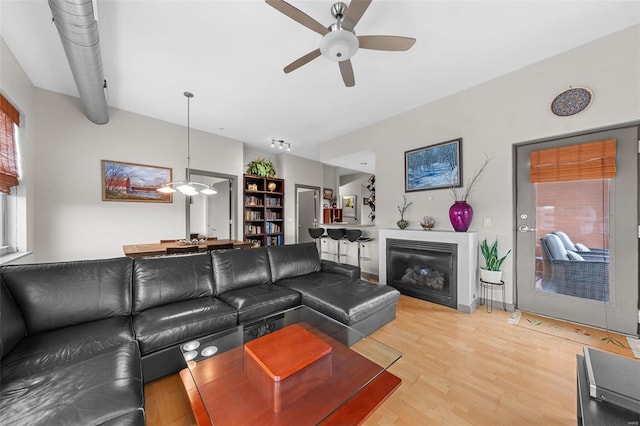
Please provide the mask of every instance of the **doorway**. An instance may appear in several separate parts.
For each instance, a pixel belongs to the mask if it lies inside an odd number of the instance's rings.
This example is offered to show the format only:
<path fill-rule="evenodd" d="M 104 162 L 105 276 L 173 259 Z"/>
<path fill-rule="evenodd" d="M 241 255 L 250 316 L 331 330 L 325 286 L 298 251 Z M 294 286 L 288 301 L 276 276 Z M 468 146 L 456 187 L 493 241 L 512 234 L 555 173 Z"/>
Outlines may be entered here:
<path fill-rule="evenodd" d="M 638 333 L 638 128 L 636 125 L 517 145 L 514 149 L 516 181 L 516 279 L 517 305 L 519 309 L 574 322 L 634 335 Z"/>
<path fill-rule="evenodd" d="M 314 242 L 314 239 L 309 235 L 308 229 L 318 226 L 320 222 L 319 216 L 320 196 L 320 188 L 318 187 L 295 184 L 295 190 L 296 198 L 295 202 L 296 210 L 296 243 Z"/>
<path fill-rule="evenodd" d="M 237 239 L 236 212 L 237 198 L 235 189 L 237 180 L 236 176 L 198 170 L 191 170 L 191 176 L 196 181 L 210 185 L 218 193 L 206 196 L 200 195 L 186 198 L 186 224 L 187 234 L 196 233 L 203 237 L 223 239 Z"/>

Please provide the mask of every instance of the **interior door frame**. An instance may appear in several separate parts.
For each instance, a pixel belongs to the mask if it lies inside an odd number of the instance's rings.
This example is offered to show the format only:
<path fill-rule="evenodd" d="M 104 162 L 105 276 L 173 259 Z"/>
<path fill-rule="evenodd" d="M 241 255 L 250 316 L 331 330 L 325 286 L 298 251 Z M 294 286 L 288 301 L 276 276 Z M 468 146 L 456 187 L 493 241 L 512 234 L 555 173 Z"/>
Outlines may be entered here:
<path fill-rule="evenodd" d="M 637 140 L 622 149 L 618 148 L 617 161 L 625 161 L 625 167 L 632 167 L 635 171 L 635 212 L 631 211 L 626 212 L 626 216 L 631 216 L 635 218 L 635 230 L 633 237 L 628 233 L 620 239 L 621 229 L 616 232 L 614 228 L 621 228 L 620 224 L 616 225 L 614 220 L 611 224 L 611 233 L 618 248 L 611 253 L 615 256 L 613 267 L 610 272 L 612 280 L 616 280 L 616 275 L 630 275 L 615 273 L 623 268 L 627 271 L 629 267 L 633 270 L 632 276 L 637 285 L 636 292 L 636 299 L 633 315 L 629 312 L 617 312 L 616 303 L 620 306 L 620 295 L 615 286 L 613 291 L 610 295 L 610 301 L 603 310 L 603 328 L 609 328 L 608 324 L 613 320 L 619 320 L 625 324 L 623 329 L 617 331 L 634 335 L 640 334 L 640 325 L 638 319 L 638 314 L 640 307 L 640 285 L 638 265 L 639 235 L 640 229 L 638 219 L 638 213 L 640 209 L 640 192 L 638 183 L 639 169 L 640 122 L 638 121 L 551 137 L 515 144 L 512 149 L 513 159 L 513 234 L 515 262 L 514 275 L 514 303 L 517 308 L 521 308 L 519 297 L 521 291 L 529 292 L 528 288 L 524 290 L 520 287 L 531 285 L 532 272 L 523 266 L 535 258 L 535 254 L 518 243 L 523 236 L 518 230 L 519 225 L 532 225 L 520 217 L 518 191 L 518 175 L 520 171 L 518 161 L 518 149 L 530 145 L 565 140 L 576 139 L 567 145 L 603 138 L 602 133 L 610 132 L 634 131 Z M 616 181 L 613 186 L 614 199 L 610 209 L 610 218 L 615 218 L 625 194 L 630 189 L 623 187 Z M 556 300 L 559 295 L 543 294 L 539 291 L 537 297 L 546 298 L 545 303 L 560 303 Z M 630 155 L 630 150 L 634 150 L 634 156 Z M 618 318 L 623 315 L 627 319 Z M 544 315 L 546 312 L 536 312 Z M 633 221 L 628 217 L 627 221 Z"/>
<path fill-rule="evenodd" d="M 193 169 L 189 170 L 190 175 L 198 175 L 229 180 L 230 202 L 230 216 L 229 231 L 230 239 L 235 240 L 239 239 L 238 228 L 237 208 L 238 204 L 237 186 L 238 182 L 238 177 L 234 175 L 215 172 Z M 190 236 L 190 212 L 191 196 L 185 196 L 185 233 L 187 240 Z M 185 168 L 185 175 L 187 175 L 187 171 Z"/>
<path fill-rule="evenodd" d="M 299 241 L 299 232 L 300 234 L 299 219 L 298 190 L 303 189 L 314 190 L 314 198 L 316 201 L 314 204 L 315 220 L 318 225 L 320 222 L 320 193 L 320 187 L 308 185 L 300 184 L 295 184 L 295 190 L 294 188 L 295 198 L 295 225 L 294 223 L 295 231 L 295 240 L 297 244 Z"/>

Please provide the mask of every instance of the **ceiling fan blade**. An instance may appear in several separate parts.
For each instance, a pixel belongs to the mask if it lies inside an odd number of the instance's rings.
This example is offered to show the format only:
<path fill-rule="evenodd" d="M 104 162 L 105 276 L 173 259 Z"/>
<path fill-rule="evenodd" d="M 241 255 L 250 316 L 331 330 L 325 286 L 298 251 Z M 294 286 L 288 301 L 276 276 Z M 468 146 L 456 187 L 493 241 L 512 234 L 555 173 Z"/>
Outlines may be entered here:
<path fill-rule="evenodd" d="M 284 70 L 285 73 L 289 73 L 308 63 L 321 55 L 320 49 L 317 49 L 301 57 L 285 67 Z"/>
<path fill-rule="evenodd" d="M 354 75 L 352 65 L 350 60 L 349 60 L 339 62 L 339 66 L 342 77 L 346 87 L 354 87 L 355 83 Z"/>
<path fill-rule="evenodd" d="M 265 0 L 267 4 L 299 23 L 316 32 L 322 35 L 328 34 L 329 30 L 317 21 L 302 11 L 282 0 Z"/>
<path fill-rule="evenodd" d="M 414 45 L 416 39 L 407 37 L 395 36 L 371 35 L 366 36 L 358 36 L 359 42 L 359 48 L 363 49 L 367 49 L 387 51 L 406 51 Z"/>
<path fill-rule="evenodd" d="M 344 18 L 351 24 L 351 30 L 357 24 L 371 3 L 372 0 L 351 0 L 349 5 L 344 14 Z"/>

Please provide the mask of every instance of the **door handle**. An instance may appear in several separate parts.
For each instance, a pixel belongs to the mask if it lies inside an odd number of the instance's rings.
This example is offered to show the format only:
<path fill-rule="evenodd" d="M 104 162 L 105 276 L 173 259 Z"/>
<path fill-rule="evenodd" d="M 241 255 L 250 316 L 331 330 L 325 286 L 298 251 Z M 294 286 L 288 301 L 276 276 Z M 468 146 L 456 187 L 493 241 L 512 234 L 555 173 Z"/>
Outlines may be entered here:
<path fill-rule="evenodd" d="M 518 228 L 519 232 L 525 233 L 528 232 L 534 232 L 538 230 L 534 228 L 530 228 L 526 225 L 520 225 Z"/>

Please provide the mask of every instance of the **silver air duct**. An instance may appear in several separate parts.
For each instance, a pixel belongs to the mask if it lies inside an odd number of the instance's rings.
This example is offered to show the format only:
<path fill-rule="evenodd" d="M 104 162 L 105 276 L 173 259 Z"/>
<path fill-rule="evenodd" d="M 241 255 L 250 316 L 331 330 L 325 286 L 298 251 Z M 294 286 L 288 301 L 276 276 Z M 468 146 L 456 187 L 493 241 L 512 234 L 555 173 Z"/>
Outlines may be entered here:
<path fill-rule="evenodd" d="M 97 22 L 94 15 L 92 0 L 48 0 L 53 16 L 54 21 L 57 28 L 87 117 L 96 124 L 106 124 L 109 119 L 105 91 L 106 83 L 103 74 Z"/>

